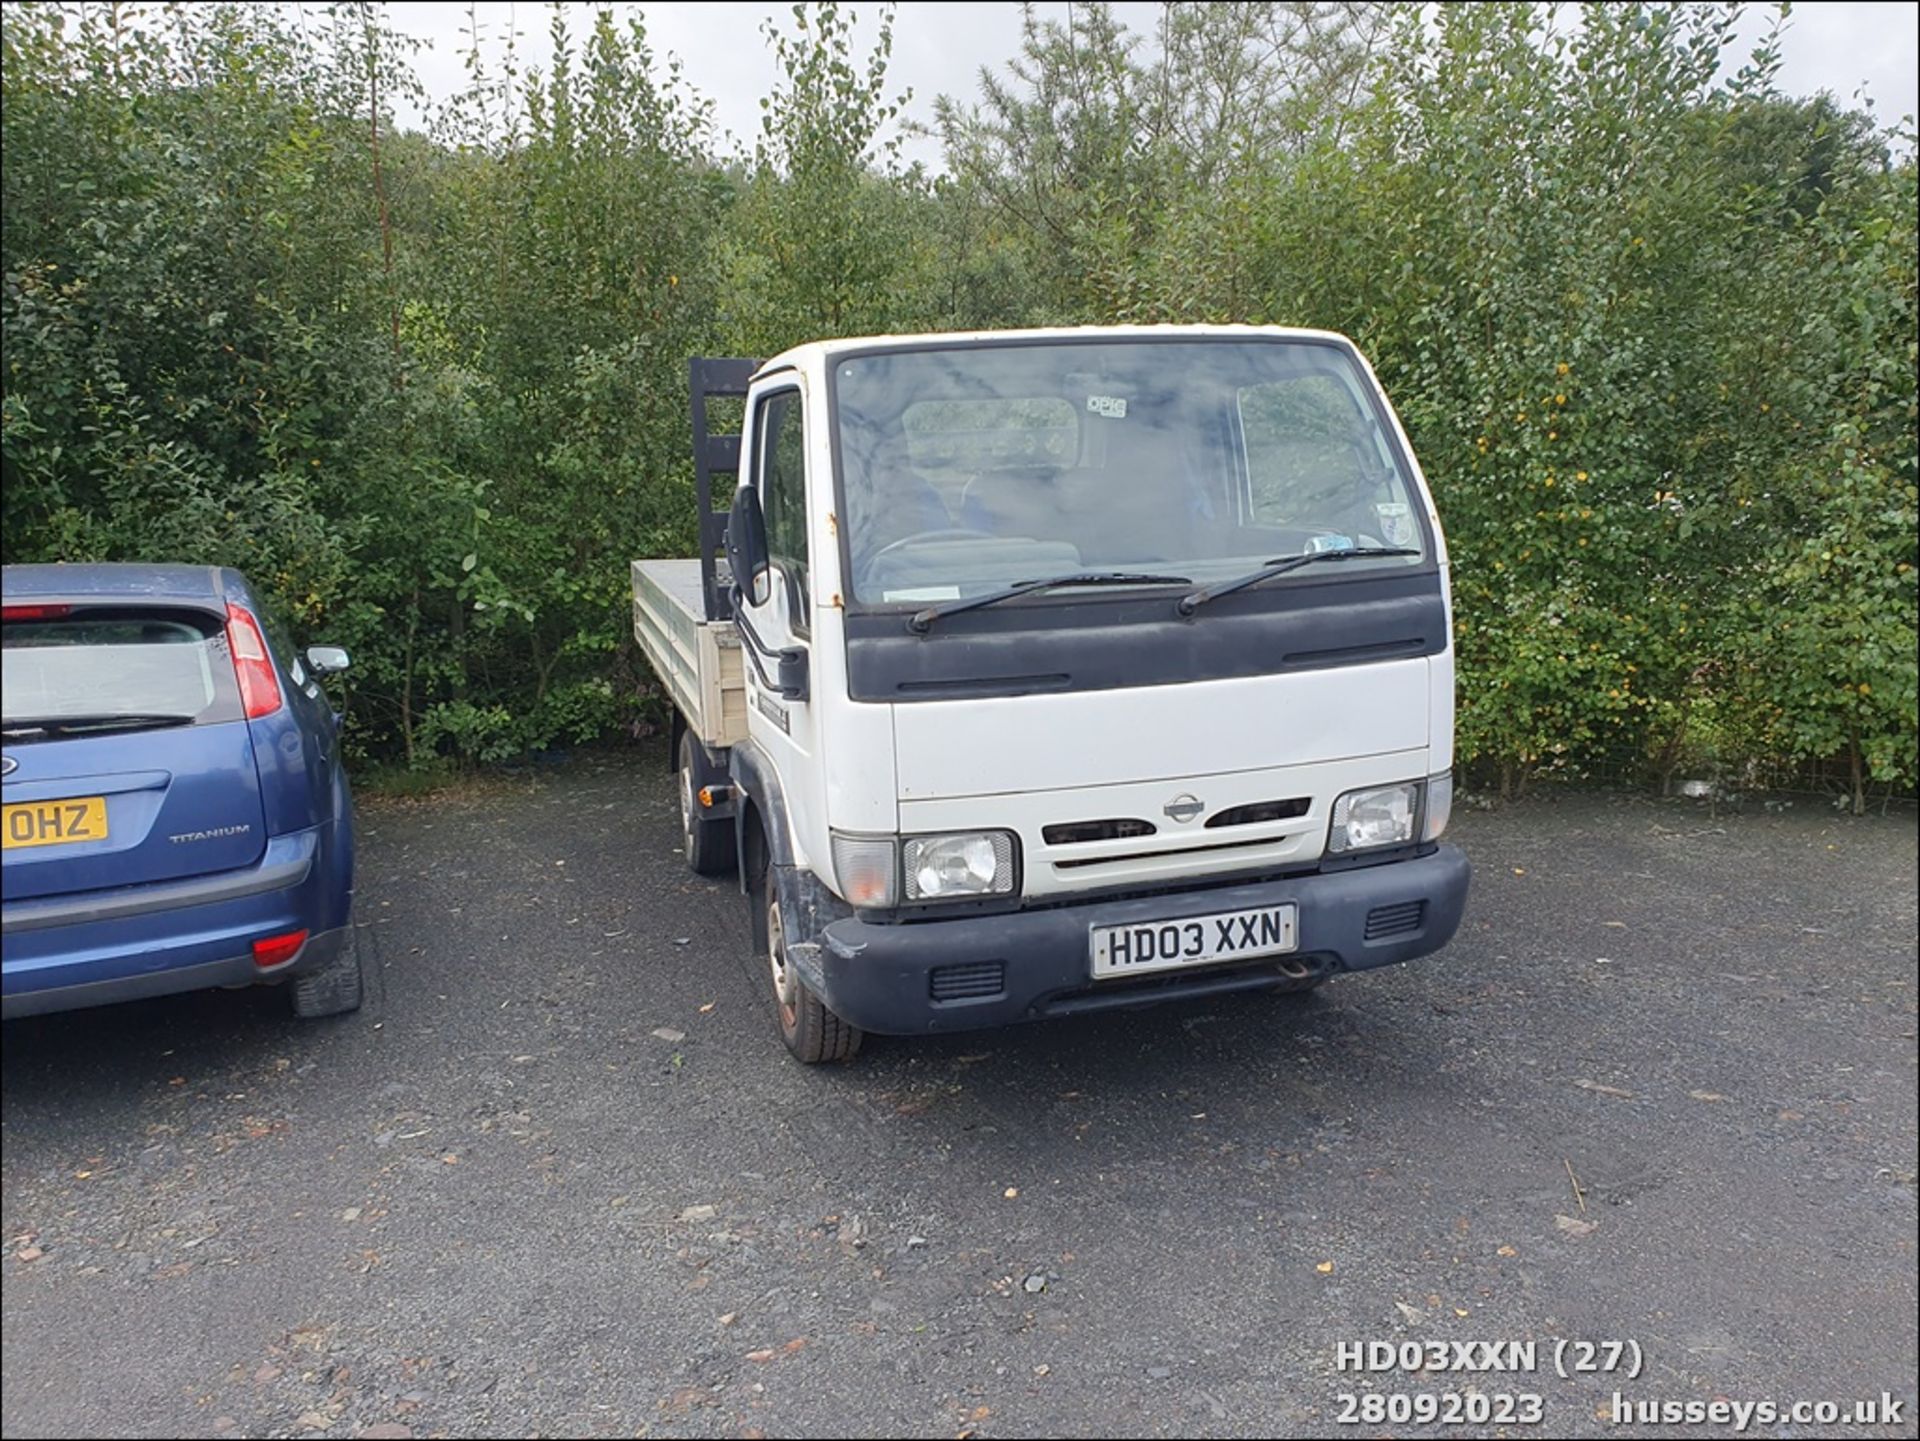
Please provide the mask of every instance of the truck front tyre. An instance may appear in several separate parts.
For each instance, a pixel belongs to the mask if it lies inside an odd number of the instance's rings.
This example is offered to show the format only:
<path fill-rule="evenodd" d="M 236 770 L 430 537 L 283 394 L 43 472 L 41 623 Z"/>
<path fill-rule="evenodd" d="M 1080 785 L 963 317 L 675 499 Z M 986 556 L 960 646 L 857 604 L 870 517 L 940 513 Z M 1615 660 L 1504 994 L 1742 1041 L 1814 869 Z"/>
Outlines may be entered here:
<path fill-rule="evenodd" d="M 737 860 L 731 818 L 710 819 L 703 816 L 697 797 L 702 786 L 710 783 L 701 766 L 697 742 L 691 732 L 682 730 L 679 746 L 677 786 L 685 857 L 689 866 L 695 873 L 705 876 L 720 876 L 732 871 Z"/>
<path fill-rule="evenodd" d="M 807 987 L 787 954 L 785 929 L 776 890 L 765 870 L 759 875 L 756 899 L 762 910 L 760 933 L 765 945 L 775 1011 L 783 1042 L 796 1058 L 806 1064 L 849 1060 L 858 1052 L 864 1033 L 834 1013 Z"/>

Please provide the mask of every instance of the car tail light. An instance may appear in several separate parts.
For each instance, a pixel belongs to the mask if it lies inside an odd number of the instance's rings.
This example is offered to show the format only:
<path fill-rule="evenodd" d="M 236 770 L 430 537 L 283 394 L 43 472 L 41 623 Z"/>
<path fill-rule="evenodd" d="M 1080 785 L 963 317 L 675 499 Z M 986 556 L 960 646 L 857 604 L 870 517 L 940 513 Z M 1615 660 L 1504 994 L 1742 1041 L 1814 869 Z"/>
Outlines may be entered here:
<path fill-rule="evenodd" d="M 308 938 L 309 930 L 303 929 L 254 941 L 252 946 L 253 958 L 257 966 L 263 969 L 277 966 L 291 959 L 297 954 Z"/>
<path fill-rule="evenodd" d="M 260 627 L 252 614 L 243 607 L 231 602 L 227 605 L 228 621 L 226 629 L 246 717 L 251 720 L 273 713 L 281 706 L 281 693 Z"/>
<path fill-rule="evenodd" d="M 64 604 L 10 604 L 0 608 L 0 620 L 7 622 L 25 622 L 64 618 L 70 614 L 71 606 Z"/>

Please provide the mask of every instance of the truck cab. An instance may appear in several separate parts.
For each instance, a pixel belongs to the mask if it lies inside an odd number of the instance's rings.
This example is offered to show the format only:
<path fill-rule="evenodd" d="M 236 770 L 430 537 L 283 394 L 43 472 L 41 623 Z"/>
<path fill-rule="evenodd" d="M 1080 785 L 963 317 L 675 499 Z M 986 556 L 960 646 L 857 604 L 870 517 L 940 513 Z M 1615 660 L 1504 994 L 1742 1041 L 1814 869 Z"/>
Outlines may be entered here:
<path fill-rule="evenodd" d="M 1452 798 L 1453 654 L 1445 540 L 1423 474 L 1375 376 L 1349 339 L 1325 332 L 1251 327 L 1149 327 L 926 335 L 808 343 L 762 364 L 694 363 L 703 552 L 698 563 L 635 563 L 636 630 L 673 697 L 688 861 L 707 873 L 738 867 L 784 1041 L 804 1061 L 847 1059 L 865 1031 L 904 1035 L 992 1026 L 1228 992 L 1287 992 L 1438 951 L 1458 928 L 1469 882 L 1466 857 L 1442 840 Z M 707 435 L 707 402 L 729 392 L 745 401 L 739 439 Z M 726 475 L 735 483 L 726 515 L 712 503 Z"/>

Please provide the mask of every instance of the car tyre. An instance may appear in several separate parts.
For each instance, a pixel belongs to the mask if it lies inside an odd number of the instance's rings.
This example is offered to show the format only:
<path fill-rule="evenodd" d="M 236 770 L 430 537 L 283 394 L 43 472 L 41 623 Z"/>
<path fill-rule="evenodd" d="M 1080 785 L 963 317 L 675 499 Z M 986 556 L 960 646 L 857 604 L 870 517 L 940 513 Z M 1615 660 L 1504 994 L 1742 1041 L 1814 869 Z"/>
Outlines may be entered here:
<path fill-rule="evenodd" d="M 350 1013 L 361 1007 L 364 991 L 362 966 L 356 928 L 349 921 L 345 939 L 337 955 L 323 966 L 294 977 L 289 987 L 292 1010 L 297 1018 L 314 1019 Z"/>

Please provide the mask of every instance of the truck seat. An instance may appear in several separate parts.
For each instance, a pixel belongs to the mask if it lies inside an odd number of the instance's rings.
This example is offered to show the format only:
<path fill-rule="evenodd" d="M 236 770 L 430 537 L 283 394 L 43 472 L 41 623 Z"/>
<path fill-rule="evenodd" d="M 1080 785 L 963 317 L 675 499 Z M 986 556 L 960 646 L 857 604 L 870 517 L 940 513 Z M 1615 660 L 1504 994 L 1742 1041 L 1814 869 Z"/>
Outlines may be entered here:
<path fill-rule="evenodd" d="M 1080 467 L 1056 472 L 990 472 L 977 478 L 969 487 L 961 508 L 960 525 L 997 535 L 1073 544 L 1088 565 L 1154 560 L 1186 552 L 1195 517 L 1179 472 L 1137 480 L 1116 465 L 1105 468 Z"/>
<path fill-rule="evenodd" d="M 849 537 L 855 575 L 862 573 L 873 556 L 889 545 L 918 534 L 955 528 L 954 520 L 934 486 L 904 463 L 877 462 L 870 474 L 865 504 L 855 508 L 861 519 Z"/>
<path fill-rule="evenodd" d="M 1056 540 L 1072 541 L 1072 518 L 1063 508 L 1064 493 L 1059 483 L 1062 473 L 1054 469 L 1029 467 L 982 472 L 969 482 L 962 498 L 959 522 L 965 528 L 1005 537 L 1023 537 L 1039 541 Z"/>

